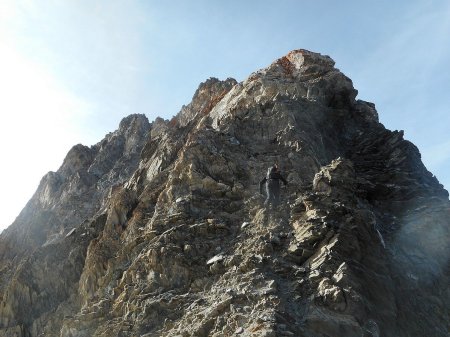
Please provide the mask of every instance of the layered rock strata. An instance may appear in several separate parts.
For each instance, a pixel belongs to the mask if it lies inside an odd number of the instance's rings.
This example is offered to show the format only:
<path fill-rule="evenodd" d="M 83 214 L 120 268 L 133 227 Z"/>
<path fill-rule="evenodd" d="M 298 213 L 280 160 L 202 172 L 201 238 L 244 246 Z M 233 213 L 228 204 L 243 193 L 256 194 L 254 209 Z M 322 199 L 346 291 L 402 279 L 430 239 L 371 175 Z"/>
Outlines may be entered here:
<path fill-rule="evenodd" d="M 374 105 L 357 99 L 351 80 L 335 68 L 331 57 L 297 49 L 242 81 L 210 79 L 200 85 L 191 102 L 170 122 L 158 119 L 150 125 L 141 115 L 128 117 L 117 131 L 92 148 L 78 146 L 71 150 L 60 170 L 45 177 L 37 192 L 13 226 L 0 236 L 2 274 L 0 296 L 0 336 L 217 336 L 447 336 L 449 323 L 449 257 L 450 205 L 447 192 L 421 162 L 419 150 L 400 133 L 383 128 Z M 283 202 L 277 209 L 265 208 L 258 184 L 272 164 L 278 164 L 289 183 L 282 193 Z"/>

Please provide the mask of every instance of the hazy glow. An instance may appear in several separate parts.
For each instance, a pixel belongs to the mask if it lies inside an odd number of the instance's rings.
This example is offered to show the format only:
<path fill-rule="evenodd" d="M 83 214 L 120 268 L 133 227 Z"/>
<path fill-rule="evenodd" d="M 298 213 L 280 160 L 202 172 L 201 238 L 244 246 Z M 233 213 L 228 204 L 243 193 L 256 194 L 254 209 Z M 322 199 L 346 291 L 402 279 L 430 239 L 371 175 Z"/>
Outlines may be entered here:
<path fill-rule="evenodd" d="M 70 147 L 76 143 L 79 138 L 77 134 L 75 116 L 80 117 L 89 110 L 85 104 L 63 90 L 45 70 L 36 65 L 31 63 L 6 46 L 0 46 L 1 61 L 0 66 L 0 90 L 2 97 L 0 104 L 1 113 L 0 140 L 0 145 L 2 157 L 2 165 L 0 165 L 0 179 L 3 191 L 0 195 L 0 203 L 2 207 L 2 222 L 10 223 L 31 196 L 43 174 L 50 170 L 56 170 Z"/>
<path fill-rule="evenodd" d="M 71 94 L 41 65 L 37 64 L 20 54 L 16 49 L 11 38 L 3 29 L 0 33 L 1 40 L 0 49 L 0 91 L 1 95 L 0 104 L 0 148 L 2 159 L 0 167 L 0 181 L 2 188 L 0 195 L 1 214 L 0 228 L 9 225 L 19 213 L 34 192 L 42 176 L 50 170 L 57 170 L 69 148 L 80 140 L 79 122 L 83 119 L 90 110 L 87 104 Z M 0 20 L 10 20 L 12 15 L 16 13 L 14 7 L 3 1 L 0 10 Z"/>
<path fill-rule="evenodd" d="M 245 79 L 252 71 L 264 66 L 293 49 L 304 48 L 332 56 L 340 69 L 352 79 L 360 93 L 359 98 L 376 103 L 382 121 L 388 129 L 405 129 L 405 136 L 419 147 L 427 167 L 449 188 L 450 182 L 449 96 L 450 68 L 450 3 L 446 0 L 415 0 L 400 2 L 381 0 L 376 2 L 346 1 L 337 5 L 335 0 L 312 1 L 285 0 L 282 4 L 272 0 L 244 1 L 231 0 L 226 2 L 202 0 L 195 1 L 173 0 L 169 2 L 154 1 L 26 0 L 0 0 L 0 152 L 2 156 L 0 179 L 2 186 L 0 228 L 9 225 L 31 196 L 43 175 L 50 170 L 57 170 L 69 148 L 78 143 L 91 145 L 116 128 L 121 118 L 131 113 L 145 113 L 151 121 L 158 115 L 168 119 L 177 113 L 182 105 L 188 103 L 199 83 L 210 77 Z"/>

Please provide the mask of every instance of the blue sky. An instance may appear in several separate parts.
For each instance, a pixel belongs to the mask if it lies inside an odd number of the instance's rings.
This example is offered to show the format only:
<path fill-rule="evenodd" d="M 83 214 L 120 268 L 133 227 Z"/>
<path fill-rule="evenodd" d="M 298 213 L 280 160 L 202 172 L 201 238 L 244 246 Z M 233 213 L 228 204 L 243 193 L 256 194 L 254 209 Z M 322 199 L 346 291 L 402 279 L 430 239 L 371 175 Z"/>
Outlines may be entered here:
<path fill-rule="evenodd" d="M 181 106 L 188 103 L 199 83 L 212 76 L 222 79 L 233 77 L 239 81 L 293 49 L 303 48 L 329 55 L 336 61 L 336 66 L 352 79 L 359 92 L 358 98 L 375 103 L 382 123 L 388 128 L 405 130 L 405 137 L 418 146 L 427 167 L 449 189 L 450 183 L 448 169 L 450 162 L 450 1 L 440 0 L 384 1 L 287 0 L 275 1 L 174 1 L 0 0 L 0 149 L 3 157 L 0 174 L 3 191 L 0 227 L 9 225 L 34 192 L 42 176 L 49 170 L 57 170 L 69 148 L 76 143 L 91 145 L 116 128 L 121 118 L 132 113 L 145 113 L 152 121 L 157 115 L 168 119 L 178 112 Z"/>

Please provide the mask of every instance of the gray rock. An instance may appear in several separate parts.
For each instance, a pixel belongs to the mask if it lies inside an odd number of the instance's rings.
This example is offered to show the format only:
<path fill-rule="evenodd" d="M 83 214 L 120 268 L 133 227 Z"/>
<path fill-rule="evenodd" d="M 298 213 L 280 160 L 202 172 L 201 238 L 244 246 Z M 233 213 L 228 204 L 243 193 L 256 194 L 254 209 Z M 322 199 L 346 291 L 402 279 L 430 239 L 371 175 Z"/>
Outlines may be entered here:
<path fill-rule="evenodd" d="M 206 264 L 208 265 L 212 264 L 216 262 L 223 261 L 225 257 L 223 256 L 225 255 L 220 254 L 218 255 L 217 255 L 208 260 Z"/>
<path fill-rule="evenodd" d="M 243 222 L 241 226 L 241 229 L 243 229 L 247 227 L 252 223 L 249 222 Z"/>
<path fill-rule="evenodd" d="M 70 150 L 59 171 L 45 175 L 37 191 L 12 226 L 0 234 L 0 336 L 66 336 L 231 336 L 237 334 L 248 336 L 446 336 L 448 327 L 449 279 L 448 265 L 450 226 L 448 193 L 422 164 L 419 151 L 397 131 L 385 130 L 372 103 L 357 100 L 351 80 L 339 71 L 330 57 L 303 50 L 294 50 L 243 81 L 210 79 L 200 85 L 191 101 L 170 122 L 159 118 L 150 124 L 142 114 L 125 118 L 118 129 L 93 147 L 77 145 Z M 266 209 L 259 194 L 259 181 L 276 161 L 290 184 L 281 190 L 282 203 L 276 208 Z"/>

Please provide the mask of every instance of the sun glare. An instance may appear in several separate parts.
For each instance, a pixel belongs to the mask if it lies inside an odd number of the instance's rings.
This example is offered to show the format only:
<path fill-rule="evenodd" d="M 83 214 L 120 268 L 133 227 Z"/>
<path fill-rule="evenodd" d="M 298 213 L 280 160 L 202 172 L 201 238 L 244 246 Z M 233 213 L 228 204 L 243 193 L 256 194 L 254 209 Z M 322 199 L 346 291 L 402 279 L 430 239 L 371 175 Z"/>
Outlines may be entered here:
<path fill-rule="evenodd" d="M 34 192 L 41 177 L 49 170 L 56 170 L 70 147 L 80 141 L 78 126 L 80 118 L 89 111 L 88 105 L 72 95 L 59 85 L 49 72 L 41 66 L 32 62 L 11 47 L 4 44 L 0 46 L 0 91 L 2 95 L 0 102 L 0 146 L 2 157 L 2 164 L 0 168 L 0 179 L 3 192 L 0 197 L 0 204 L 5 205 L 15 205 L 2 210 L 3 215 L 0 228 L 8 226 Z"/>

